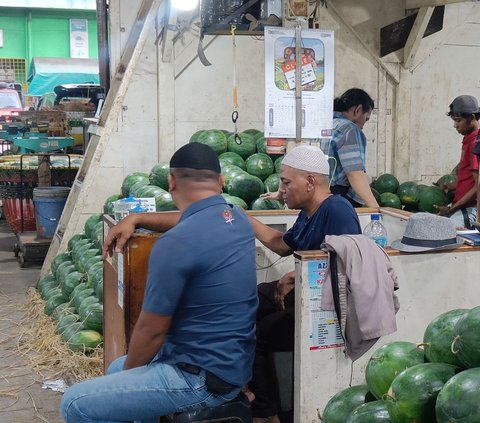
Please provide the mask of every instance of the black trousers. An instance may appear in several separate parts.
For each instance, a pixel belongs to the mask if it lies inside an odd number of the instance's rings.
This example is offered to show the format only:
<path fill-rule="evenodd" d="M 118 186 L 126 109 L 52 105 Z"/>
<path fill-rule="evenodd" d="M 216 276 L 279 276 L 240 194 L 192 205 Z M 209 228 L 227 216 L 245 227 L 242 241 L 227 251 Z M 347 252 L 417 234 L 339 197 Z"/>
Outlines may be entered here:
<path fill-rule="evenodd" d="M 279 389 L 271 356 L 271 352 L 278 352 L 293 351 L 294 343 L 294 308 L 295 302 L 293 289 L 285 298 L 285 310 L 281 310 L 275 303 L 275 292 L 278 281 L 258 285 L 259 306 L 257 314 L 257 343 L 253 368 L 253 377 L 249 385 L 250 390 L 255 394 L 255 399 L 252 405 L 254 417 L 267 417 L 278 414 L 278 396 Z"/>

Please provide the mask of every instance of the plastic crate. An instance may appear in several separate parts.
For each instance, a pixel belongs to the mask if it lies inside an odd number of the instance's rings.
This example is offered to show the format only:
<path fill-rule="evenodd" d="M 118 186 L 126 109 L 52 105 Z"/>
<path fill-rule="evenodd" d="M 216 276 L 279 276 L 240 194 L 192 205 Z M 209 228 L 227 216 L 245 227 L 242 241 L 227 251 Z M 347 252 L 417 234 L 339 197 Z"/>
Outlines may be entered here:
<path fill-rule="evenodd" d="M 8 223 L 12 230 L 15 234 L 27 231 L 35 231 L 36 229 L 35 210 L 33 200 L 30 198 L 24 198 L 22 201 L 18 198 L 2 198 L 3 212 Z M 23 209 L 23 220 L 22 217 L 22 207 Z M 23 228 L 22 225 L 22 220 L 23 222 Z"/>

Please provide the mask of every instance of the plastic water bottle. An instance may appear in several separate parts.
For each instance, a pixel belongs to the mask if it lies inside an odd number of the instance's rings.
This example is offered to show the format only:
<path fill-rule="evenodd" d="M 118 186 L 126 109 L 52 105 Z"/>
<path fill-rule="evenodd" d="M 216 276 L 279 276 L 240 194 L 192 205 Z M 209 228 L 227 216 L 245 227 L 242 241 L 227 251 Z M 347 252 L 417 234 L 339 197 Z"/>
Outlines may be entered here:
<path fill-rule="evenodd" d="M 373 240 L 375 243 L 384 248 L 387 246 L 387 232 L 385 227 L 380 221 L 380 214 L 371 214 L 371 220 L 369 224 L 363 229 L 363 234 Z"/>

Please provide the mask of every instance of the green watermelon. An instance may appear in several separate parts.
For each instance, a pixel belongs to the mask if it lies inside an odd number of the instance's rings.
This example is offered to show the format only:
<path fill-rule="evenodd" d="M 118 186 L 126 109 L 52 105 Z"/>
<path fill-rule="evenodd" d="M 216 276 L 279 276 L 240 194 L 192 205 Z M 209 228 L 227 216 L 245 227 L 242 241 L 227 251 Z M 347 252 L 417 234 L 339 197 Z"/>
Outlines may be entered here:
<path fill-rule="evenodd" d="M 143 196 L 143 192 L 144 188 L 148 185 L 148 182 L 142 181 L 138 181 L 140 182 L 136 182 L 130 189 L 130 195 L 131 195 L 135 198 L 142 198 Z"/>
<path fill-rule="evenodd" d="M 286 207 L 284 207 L 284 203 L 277 200 L 273 200 L 261 198 L 257 198 L 259 199 L 254 200 L 252 204 L 251 205 L 251 210 L 282 210 Z"/>
<path fill-rule="evenodd" d="M 127 198 L 130 194 L 130 190 L 132 186 L 136 183 L 140 182 L 144 182 L 144 184 L 148 184 L 149 182 L 149 177 L 150 176 L 145 173 L 141 172 L 135 172 L 126 176 L 124 180 L 123 181 L 121 189 L 122 195 Z"/>
<path fill-rule="evenodd" d="M 436 422 L 435 413 L 435 402 L 438 395 L 443 386 L 449 379 L 455 375 L 457 368 L 453 365 L 441 363 L 422 363 L 406 369 L 395 378 L 386 397 L 388 412 L 393 422 L 397 423 L 425 423 Z"/>
<path fill-rule="evenodd" d="M 55 295 L 62 294 L 63 296 L 60 285 L 56 286 L 52 286 L 51 288 L 45 289 L 43 294 L 43 298 L 47 301 L 52 297 L 57 296 Z"/>
<path fill-rule="evenodd" d="M 72 324 L 78 322 L 79 318 L 79 316 L 75 314 L 67 314 L 69 315 L 62 316 L 58 321 L 56 325 L 56 332 L 57 334 L 62 335 L 66 328 Z"/>
<path fill-rule="evenodd" d="M 226 187 L 228 194 L 238 197 L 242 198 L 247 204 L 251 204 L 251 202 L 258 198 L 260 195 L 264 193 L 264 186 L 262 181 L 257 177 L 249 174 L 243 171 L 243 174 L 239 174 L 230 179 Z"/>
<path fill-rule="evenodd" d="M 79 310 L 79 308 L 81 304 L 84 299 L 95 294 L 93 289 L 91 288 L 85 288 L 87 289 L 83 289 L 80 291 L 76 292 L 72 298 L 73 305 L 75 306 L 76 310 Z"/>
<path fill-rule="evenodd" d="M 222 169 L 227 165 L 233 165 L 237 166 L 243 170 L 245 170 L 245 162 L 243 158 L 239 155 L 237 153 L 231 152 L 225 152 L 219 156 L 219 161 Z"/>
<path fill-rule="evenodd" d="M 456 175 L 450 174 L 446 174 L 441 177 L 436 181 L 436 185 L 440 187 L 444 187 L 447 185 L 456 183 L 457 179 Z"/>
<path fill-rule="evenodd" d="M 92 266 L 97 264 L 98 263 L 102 263 L 100 267 L 101 268 L 103 268 L 103 258 L 101 254 L 90 258 L 89 259 L 85 261 L 84 268 L 85 272 L 88 274 L 90 269 Z"/>
<path fill-rule="evenodd" d="M 273 173 L 265 179 L 264 184 L 266 192 L 276 192 L 279 190 L 280 180 L 280 175 L 277 173 Z"/>
<path fill-rule="evenodd" d="M 80 284 L 76 286 L 70 296 L 70 300 L 71 300 L 82 291 L 89 288 L 89 287 L 85 282 L 81 282 Z M 74 306 L 74 304 L 75 303 L 71 302 L 71 305 Z"/>
<path fill-rule="evenodd" d="M 78 332 L 82 330 L 84 330 L 84 326 L 82 322 L 77 321 L 68 325 L 63 329 L 63 333 L 61 335 L 62 339 L 67 342 Z"/>
<path fill-rule="evenodd" d="M 405 182 L 400 184 L 397 190 L 396 194 L 400 200 L 403 205 L 414 205 L 418 203 L 418 185 L 414 182 Z"/>
<path fill-rule="evenodd" d="M 49 285 L 53 283 L 58 285 L 58 284 L 54 276 L 55 275 L 50 274 L 42 278 L 37 282 L 37 286 L 36 287 L 39 292 L 42 292 L 43 287 Z"/>
<path fill-rule="evenodd" d="M 81 303 L 78 309 L 78 313 L 82 322 L 83 322 L 85 326 L 86 326 L 84 321 L 86 317 L 87 313 L 87 309 L 93 304 L 99 304 L 99 300 L 95 295 L 91 295 L 93 296 L 86 297 Z"/>
<path fill-rule="evenodd" d="M 239 175 L 243 175 L 247 172 L 244 171 L 239 167 L 235 165 L 225 165 L 222 169 L 222 173 L 224 176 L 224 186 L 223 188 L 224 192 L 228 192 L 228 184 L 229 182 L 234 176 Z"/>
<path fill-rule="evenodd" d="M 357 407 L 349 414 L 347 418 L 346 423 L 393 423 L 388 413 L 386 401 L 380 400 L 378 401 L 374 401 L 363 404 Z"/>
<path fill-rule="evenodd" d="M 76 264 L 77 270 L 80 272 L 84 273 L 85 271 L 85 265 L 88 260 L 94 257 L 102 256 L 101 255 L 101 251 L 97 248 L 93 248 L 85 251 L 83 253 L 79 258 Z M 103 226 L 102 229 L 103 231 Z"/>
<path fill-rule="evenodd" d="M 378 177 L 374 184 L 374 188 L 381 194 L 387 192 L 395 194 L 399 186 L 399 182 L 395 176 L 387 173 L 382 175 Z"/>
<path fill-rule="evenodd" d="M 75 333 L 68 339 L 68 343 L 69 347 L 72 351 L 83 351 L 93 349 L 99 347 L 103 343 L 103 339 L 102 335 L 97 332 L 93 330 L 80 330 Z"/>
<path fill-rule="evenodd" d="M 240 140 L 238 145 L 235 141 L 233 134 L 228 137 L 227 141 L 228 151 L 234 152 L 238 154 L 245 160 L 250 156 L 255 153 L 257 148 L 254 137 L 248 134 L 243 133 L 239 133 Z"/>
<path fill-rule="evenodd" d="M 480 368 L 473 368 L 461 372 L 447 381 L 439 393 L 435 404 L 436 418 L 438 423 L 451 423 L 455 422 L 470 423 L 478 423 L 480 420 L 480 403 L 479 399 L 480 387 Z"/>
<path fill-rule="evenodd" d="M 82 282 L 84 277 L 84 274 L 79 272 L 74 271 L 74 272 L 69 273 L 65 278 L 61 286 L 62 293 L 65 299 L 68 299 L 76 286 Z"/>
<path fill-rule="evenodd" d="M 400 209 L 402 208 L 401 202 L 398 196 L 395 194 L 389 192 L 385 192 L 380 194 L 380 206 L 383 207 L 390 207 Z"/>
<path fill-rule="evenodd" d="M 93 228 L 94 228 L 97 223 L 102 221 L 102 214 L 98 213 L 99 214 L 94 214 L 89 217 L 86 221 L 84 225 L 84 231 L 87 237 L 91 239 L 92 239 Z"/>
<path fill-rule="evenodd" d="M 71 305 L 69 302 L 65 302 L 56 307 L 52 314 L 52 316 L 57 322 L 63 317 L 67 315 L 74 314 L 76 313 L 76 310 Z"/>
<path fill-rule="evenodd" d="M 115 194 L 110 196 L 106 199 L 104 204 L 103 209 L 104 214 L 113 215 L 113 209 L 114 207 L 113 203 L 124 197 L 120 194 Z"/>
<path fill-rule="evenodd" d="M 245 210 L 249 209 L 248 208 L 247 203 L 246 205 L 245 201 L 238 197 L 232 196 L 228 194 L 224 193 L 222 193 L 222 195 L 225 199 L 227 203 L 238 206 L 239 207 Z"/>
<path fill-rule="evenodd" d="M 103 334 L 103 305 L 98 302 L 97 303 L 93 303 L 86 307 L 84 311 L 84 317 L 83 319 L 84 325 L 87 329 L 91 329 Z"/>
<path fill-rule="evenodd" d="M 98 280 L 95 291 L 96 295 L 101 303 L 103 303 L 103 278 L 99 280 Z"/>
<path fill-rule="evenodd" d="M 283 159 L 284 156 L 283 155 L 279 157 L 274 161 L 274 165 L 275 171 L 276 173 L 280 173 L 280 169 L 281 163 Z"/>
<path fill-rule="evenodd" d="M 322 423 L 345 423 L 348 416 L 355 408 L 367 402 L 373 401 L 374 398 L 369 391 L 367 386 L 363 385 L 348 387 L 334 395 L 328 402 L 323 412 L 323 416 L 321 418 Z"/>
<path fill-rule="evenodd" d="M 45 314 L 50 315 L 52 314 L 56 307 L 65 302 L 65 298 L 61 292 L 52 296 L 47 300 L 45 304 L 44 309 Z"/>
<path fill-rule="evenodd" d="M 161 193 L 160 193 L 155 196 L 155 200 L 156 210 L 157 212 L 162 211 L 168 211 L 177 210 L 177 206 L 174 202 L 170 193 L 166 191 L 165 191 Z"/>
<path fill-rule="evenodd" d="M 67 247 L 70 252 L 76 244 L 79 241 L 87 239 L 87 236 L 83 233 L 79 234 L 77 234 L 72 236 L 68 242 L 68 243 Z"/>
<path fill-rule="evenodd" d="M 213 149 L 218 156 L 226 152 L 227 150 L 227 139 L 225 134 L 221 130 L 213 129 L 205 130 L 200 132 L 194 141 L 189 142 L 196 142 L 201 143 L 207 145 Z"/>
<path fill-rule="evenodd" d="M 53 279 L 49 278 L 49 279 L 42 283 L 41 287 L 38 287 L 41 298 L 45 300 L 50 297 L 48 293 L 55 288 L 59 288 L 59 284 L 57 280 L 54 278 Z"/>
<path fill-rule="evenodd" d="M 263 135 L 263 132 L 257 129 L 248 129 L 242 132 L 250 135 L 254 137 L 254 138 L 260 134 Z"/>
<path fill-rule="evenodd" d="M 87 284 L 88 286 L 93 288 L 98 281 L 99 278 L 103 278 L 103 262 L 99 263 L 97 263 L 92 265 L 89 269 L 87 273 Z"/>
<path fill-rule="evenodd" d="M 71 258 L 70 253 L 64 252 L 66 253 L 61 253 L 56 255 L 56 256 L 53 260 L 51 266 L 51 271 L 53 275 L 56 275 L 56 271 L 60 264 L 66 261 L 71 261 Z"/>
<path fill-rule="evenodd" d="M 168 176 L 170 172 L 169 166 L 169 162 L 161 162 L 153 167 L 150 172 L 149 177 L 149 184 L 157 186 L 167 191 L 169 190 L 168 181 Z"/>
<path fill-rule="evenodd" d="M 418 207 L 419 211 L 423 212 L 427 212 L 437 214 L 438 210 L 433 206 L 435 205 L 441 207 L 447 205 L 447 198 L 444 192 L 440 189 L 436 187 L 428 187 L 421 190 L 419 194 L 419 198 Z"/>
<path fill-rule="evenodd" d="M 440 315 L 433 320 L 427 327 L 424 334 L 423 340 L 425 355 L 429 362 L 440 362 L 454 365 L 461 368 L 462 366 L 456 355 L 452 353 L 451 346 L 453 339 L 453 334 L 455 325 L 460 319 L 464 317 L 469 310 L 467 309 L 454 309 Z"/>
<path fill-rule="evenodd" d="M 266 154 L 266 139 L 263 134 L 264 133 L 261 133 L 254 137 L 257 148 L 257 152 Z"/>
<path fill-rule="evenodd" d="M 377 399 L 381 399 L 387 392 L 392 382 L 398 374 L 410 367 L 424 362 L 424 352 L 417 348 L 416 344 L 408 342 L 399 341 L 389 343 L 381 347 L 374 352 L 367 364 L 365 374 L 367 385 L 370 391 Z"/>
<path fill-rule="evenodd" d="M 266 154 L 262 153 L 256 153 L 247 158 L 245 162 L 246 171 L 250 174 L 258 177 L 263 181 L 274 172 L 274 166 L 273 162 L 270 157 Z"/>
<path fill-rule="evenodd" d="M 196 141 L 198 138 L 200 134 L 204 132 L 204 130 L 199 130 L 197 131 L 193 134 L 191 136 L 189 140 L 189 142 L 196 142 Z"/>
<path fill-rule="evenodd" d="M 480 305 L 470 310 L 455 324 L 453 332 L 453 341 L 451 347 L 452 351 L 456 356 L 462 365 L 467 368 L 480 367 Z"/>
<path fill-rule="evenodd" d="M 78 262 L 79 263 L 81 256 L 87 251 L 92 249 L 96 249 L 94 243 L 90 241 L 89 243 L 80 245 L 81 244 L 77 244 L 72 252 L 72 260 L 76 266 Z M 99 253 L 98 248 L 96 251 L 97 255 Z M 57 270 L 57 274 L 58 272 L 60 270 Z"/>

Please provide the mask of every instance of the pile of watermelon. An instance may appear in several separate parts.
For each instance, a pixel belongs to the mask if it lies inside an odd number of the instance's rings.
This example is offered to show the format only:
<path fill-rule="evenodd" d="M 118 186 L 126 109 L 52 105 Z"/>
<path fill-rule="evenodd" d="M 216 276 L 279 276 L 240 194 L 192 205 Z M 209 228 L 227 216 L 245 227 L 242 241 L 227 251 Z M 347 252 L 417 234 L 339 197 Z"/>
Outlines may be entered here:
<path fill-rule="evenodd" d="M 420 212 L 439 213 L 435 206 L 441 207 L 446 205 L 453 201 L 455 191 L 450 189 L 446 192 L 440 188 L 448 184 L 455 183 L 456 179 L 456 174 L 447 174 L 438 179 L 435 184 L 430 186 L 410 181 L 399 183 L 398 179 L 393 175 L 388 173 L 380 176 L 373 182 L 371 186 L 372 192 L 381 207 L 390 207 L 399 209 L 403 209 L 410 212 Z"/>
<path fill-rule="evenodd" d="M 87 351 L 99 347 L 103 342 L 103 261 L 101 252 L 103 237 L 103 229 L 102 214 L 94 214 L 88 218 L 84 226 L 84 233 L 75 235 L 69 240 L 67 251 L 56 256 L 52 262 L 50 274 L 42 278 L 37 284 L 37 288 L 41 296 L 45 301 L 44 312 L 54 319 L 56 331 L 73 351 Z"/>
<path fill-rule="evenodd" d="M 259 210 L 278 209 L 284 209 L 283 203 L 275 200 L 265 200 L 259 196 L 267 192 L 277 192 L 279 185 L 279 170 L 283 155 L 266 154 L 266 139 L 261 131 L 254 129 L 249 129 L 238 134 L 239 138 L 235 139 L 234 134 L 224 130 L 210 129 L 198 131 L 191 136 L 190 142 L 198 142 L 208 145 L 217 153 L 221 166 L 221 171 L 225 178 L 224 191 L 223 195 L 229 202 L 245 209 Z M 156 178 L 156 182 L 150 182 L 160 186 L 160 180 Z M 164 168 L 166 163 L 157 165 Z"/>
<path fill-rule="evenodd" d="M 480 323 L 480 306 L 472 309 L 454 309 L 440 315 L 427 325 L 422 344 L 398 341 L 387 344 L 375 351 L 368 362 L 365 373 L 366 384 L 346 388 L 332 397 L 327 404 L 321 417 L 322 423 L 452 423 L 456 422 L 473 423 L 480 421 Z"/>

